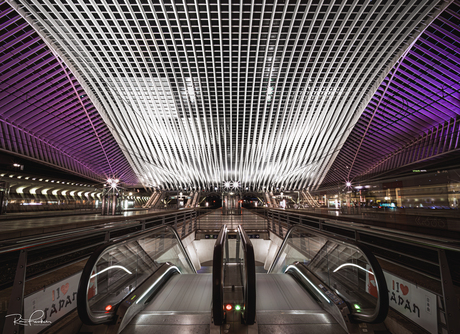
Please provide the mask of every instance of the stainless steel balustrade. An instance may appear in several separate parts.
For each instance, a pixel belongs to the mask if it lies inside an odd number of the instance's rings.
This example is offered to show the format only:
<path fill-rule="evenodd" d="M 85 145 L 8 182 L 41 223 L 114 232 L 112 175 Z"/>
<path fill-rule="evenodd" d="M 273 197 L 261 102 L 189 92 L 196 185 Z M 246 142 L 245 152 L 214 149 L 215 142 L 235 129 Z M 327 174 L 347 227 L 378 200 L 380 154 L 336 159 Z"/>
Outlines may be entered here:
<path fill-rule="evenodd" d="M 238 256 L 238 260 L 241 265 L 241 284 L 243 287 L 244 302 L 242 316 L 243 320 L 246 325 L 252 325 L 255 323 L 256 311 L 256 288 L 255 255 L 253 246 L 251 241 L 246 233 L 244 228 L 240 225 L 238 227 L 238 237 L 240 241 L 239 246 L 240 248 L 237 252 Z"/>
<path fill-rule="evenodd" d="M 228 234 L 227 226 L 223 225 L 220 231 L 215 244 L 213 252 L 213 267 L 212 272 L 213 278 L 212 293 L 213 299 L 212 312 L 213 320 L 215 325 L 220 326 L 225 323 L 224 294 L 223 287 L 224 289 L 224 275 L 225 249 L 228 248 Z"/>

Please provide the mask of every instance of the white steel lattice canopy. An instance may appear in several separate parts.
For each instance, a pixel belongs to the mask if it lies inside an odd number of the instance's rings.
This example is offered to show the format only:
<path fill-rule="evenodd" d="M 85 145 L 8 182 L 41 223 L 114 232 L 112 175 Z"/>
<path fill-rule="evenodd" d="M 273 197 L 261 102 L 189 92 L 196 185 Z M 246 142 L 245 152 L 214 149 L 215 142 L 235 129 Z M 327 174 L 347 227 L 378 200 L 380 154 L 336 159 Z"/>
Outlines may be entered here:
<path fill-rule="evenodd" d="M 71 69 L 104 119 L 142 183 L 166 189 L 193 187 L 200 189 L 213 189 L 227 180 L 239 181 L 242 188 L 256 190 L 273 188 L 296 189 L 316 187 L 320 184 L 345 140 L 375 91 L 392 67 L 428 23 L 432 21 L 446 3 L 439 1 L 234 1 L 142 1 L 126 0 L 98 1 L 30 0 L 12 4 L 36 28 L 52 49 Z"/>

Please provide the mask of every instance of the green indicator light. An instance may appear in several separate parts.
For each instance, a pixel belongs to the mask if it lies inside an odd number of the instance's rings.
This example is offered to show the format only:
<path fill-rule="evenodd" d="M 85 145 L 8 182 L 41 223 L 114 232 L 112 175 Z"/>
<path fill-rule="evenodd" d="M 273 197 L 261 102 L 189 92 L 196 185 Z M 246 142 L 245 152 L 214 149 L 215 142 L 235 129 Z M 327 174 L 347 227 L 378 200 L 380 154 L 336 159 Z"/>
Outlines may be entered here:
<path fill-rule="evenodd" d="M 132 300 L 137 296 L 135 295 L 130 299 Z"/>
<path fill-rule="evenodd" d="M 239 305 L 235 305 L 235 310 L 237 311 L 241 310 L 241 306 Z"/>
<path fill-rule="evenodd" d="M 358 304 L 354 304 L 355 309 L 360 310 L 360 306 Z"/>

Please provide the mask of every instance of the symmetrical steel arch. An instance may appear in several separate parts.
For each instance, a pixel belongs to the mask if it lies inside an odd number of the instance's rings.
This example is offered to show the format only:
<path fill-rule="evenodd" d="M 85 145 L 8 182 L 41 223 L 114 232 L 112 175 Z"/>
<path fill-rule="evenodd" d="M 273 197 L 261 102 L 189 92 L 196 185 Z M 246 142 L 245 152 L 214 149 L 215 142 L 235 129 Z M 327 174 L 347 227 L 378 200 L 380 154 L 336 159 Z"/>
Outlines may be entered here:
<path fill-rule="evenodd" d="M 134 0 L 73 2 L 50 0 L 10 2 L 33 25 L 54 52 L 74 73 L 109 127 L 141 182 L 168 189 L 191 187 L 206 189 L 219 185 L 225 180 L 239 180 L 244 188 L 258 189 L 278 187 L 297 189 L 319 185 L 361 113 L 389 71 L 426 25 L 430 23 L 448 3 L 440 1 L 387 1 L 379 2 L 357 1 L 254 1 L 250 2 L 208 1 L 162 1 L 155 3 Z"/>
<path fill-rule="evenodd" d="M 333 164 L 323 182 L 323 186 L 357 180 L 361 181 L 376 174 L 405 166 L 410 170 L 409 165 L 454 151 L 459 149 L 458 137 L 459 133 L 460 97 L 460 0 L 452 3 L 423 33 L 401 61 L 391 72 L 374 95 Z"/>
<path fill-rule="evenodd" d="M 458 44 L 459 6 L 457 0 L 433 22 L 449 3 L 432 1 L 398 2 L 328 1 L 249 2 L 245 3 L 193 1 L 151 3 L 133 0 L 112 2 L 90 1 L 86 3 L 47 0 L 18 2 L 0 3 L 2 20 L 0 49 L 1 109 L 0 149 L 30 157 L 93 179 L 115 176 L 128 183 L 139 183 L 171 190 L 181 188 L 212 189 L 227 180 L 237 180 L 247 190 L 314 188 L 398 167 L 398 163 L 411 160 L 399 158 L 430 129 L 443 127 L 436 137 L 446 136 L 445 131 L 454 131 L 458 113 Z"/>
<path fill-rule="evenodd" d="M 93 180 L 100 181 L 116 173 L 128 183 L 138 184 L 136 177 L 109 130 L 77 80 L 67 67 L 44 42 L 32 27 L 6 2 L 0 1 L 0 16 L 2 20 L 0 27 L 1 40 L 0 49 L 0 149 L 34 159 Z"/>

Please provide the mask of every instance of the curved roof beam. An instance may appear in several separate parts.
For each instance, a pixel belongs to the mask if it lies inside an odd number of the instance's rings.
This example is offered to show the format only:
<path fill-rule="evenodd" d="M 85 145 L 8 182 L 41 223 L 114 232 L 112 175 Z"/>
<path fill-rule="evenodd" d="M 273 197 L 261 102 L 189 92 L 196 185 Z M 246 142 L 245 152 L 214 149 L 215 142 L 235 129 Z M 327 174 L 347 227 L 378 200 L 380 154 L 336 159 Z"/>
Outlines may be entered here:
<path fill-rule="evenodd" d="M 210 188 L 232 178 L 253 189 L 271 189 L 277 186 L 293 189 L 317 187 L 321 183 L 351 131 L 374 94 L 391 69 L 425 25 L 429 24 L 446 5 L 443 1 L 418 2 L 414 4 L 406 1 L 315 3 L 299 1 L 257 1 L 224 4 L 219 1 L 207 1 L 205 6 L 195 1 L 172 2 L 164 1 L 157 4 L 101 4 L 91 0 L 84 4 L 45 0 L 39 3 L 24 0 L 19 11 L 40 33 L 75 75 L 108 126 L 140 181 L 146 186 L 157 186 L 168 189 L 190 186 Z"/>

